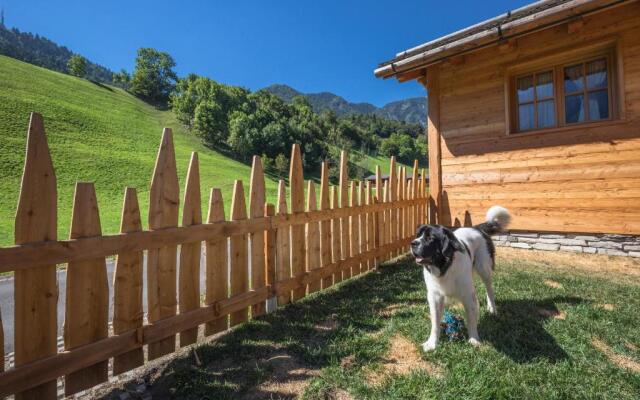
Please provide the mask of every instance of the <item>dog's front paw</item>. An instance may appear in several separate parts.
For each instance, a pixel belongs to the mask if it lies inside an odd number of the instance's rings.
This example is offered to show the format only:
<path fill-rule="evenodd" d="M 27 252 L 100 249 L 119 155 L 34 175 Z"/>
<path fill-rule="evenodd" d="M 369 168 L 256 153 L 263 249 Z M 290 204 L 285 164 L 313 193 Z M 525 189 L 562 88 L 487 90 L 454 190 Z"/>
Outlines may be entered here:
<path fill-rule="evenodd" d="M 435 340 L 428 340 L 422 344 L 423 351 L 425 352 L 429 352 L 435 350 L 437 344 Z"/>
<path fill-rule="evenodd" d="M 470 338 L 468 341 L 472 346 L 477 347 L 481 346 L 481 342 L 479 338 Z"/>

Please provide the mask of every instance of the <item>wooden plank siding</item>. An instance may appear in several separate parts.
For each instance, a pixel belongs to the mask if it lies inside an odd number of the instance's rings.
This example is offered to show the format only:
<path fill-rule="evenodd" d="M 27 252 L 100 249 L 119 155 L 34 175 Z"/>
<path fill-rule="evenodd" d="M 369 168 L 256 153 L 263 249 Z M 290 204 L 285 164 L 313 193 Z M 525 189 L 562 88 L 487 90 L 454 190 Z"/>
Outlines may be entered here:
<path fill-rule="evenodd" d="M 576 31 L 569 30 L 566 24 L 546 29 L 519 38 L 507 50 L 494 46 L 466 54 L 463 62 L 456 65 L 449 63 L 428 67 L 427 82 L 429 92 L 429 138 L 431 189 L 431 205 L 439 204 L 437 223 L 456 226 L 480 223 L 489 206 L 497 204 L 507 207 L 514 216 L 510 229 L 569 232 L 640 234 L 640 39 L 640 7 L 636 4 L 628 4 L 584 18 L 584 25 Z M 581 48 L 606 48 L 614 52 L 615 64 L 609 72 L 609 79 L 614 91 L 612 102 L 617 103 L 611 121 L 601 121 L 523 133 L 510 133 L 509 78 L 520 68 L 544 68 L 572 61 L 566 54 L 578 54 Z"/>

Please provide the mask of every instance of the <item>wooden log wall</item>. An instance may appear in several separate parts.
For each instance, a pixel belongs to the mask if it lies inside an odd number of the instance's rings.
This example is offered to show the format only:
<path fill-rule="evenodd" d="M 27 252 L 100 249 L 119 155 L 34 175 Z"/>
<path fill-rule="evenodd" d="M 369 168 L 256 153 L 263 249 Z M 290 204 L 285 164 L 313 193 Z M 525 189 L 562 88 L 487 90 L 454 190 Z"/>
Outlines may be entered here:
<path fill-rule="evenodd" d="M 437 222 L 447 225 L 467 225 L 482 222 L 487 209 L 495 203 L 507 207 L 513 215 L 511 229 L 520 230 L 599 233 L 640 234 L 640 39 L 640 6 L 633 2 L 582 18 L 578 29 L 572 29 L 566 24 L 542 30 L 514 40 L 509 46 L 493 46 L 465 55 L 463 62 L 430 67 L 427 72 L 429 91 L 429 140 L 431 185 L 434 202 L 439 202 L 440 217 Z M 611 54 L 609 84 L 612 88 L 613 120 L 571 125 L 545 131 L 513 133 L 509 123 L 509 80 L 516 70 L 542 70 L 598 55 L 604 52 Z M 441 169 L 441 189 L 438 175 Z"/>
<path fill-rule="evenodd" d="M 280 306 L 372 269 L 395 254 L 403 254 L 412 238 L 408 228 L 412 210 L 425 209 L 426 195 L 406 196 L 414 190 L 395 172 L 389 187 L 382 188 L 379 168 L 374 192 L 371 182 L 348 181 L 347 152 L 342 153 L 339 186 L 329 186 L 329 165 L 323 162 L 318 197 L 314 181 L 308 181 L 305 195 L 300 146 L 293 145 L 288 189 L 284 181 L 279 182 L 277 207 L 265 203 L 264 175 L 259 157 L 254 157 L 248 197 L 242 181 L 235 180 L 229 220 L 225 216 L 221 190 L 210 189 L 208 213 L 203 223 L 198 156 L 193 152 L 187 172 L 180 227 L 178 223 L 180 198 L 171 130 L 164 129 L 151 182 L 148 232 L 143 230 L 136 188 L 125 188 L 120 234 L 102 235 L 94 184 L 84 181 L 76 184 L 70 240 L 57 240 L 57 201 L 55 173 L 47 144 L 41 115 L 32 114 L 28 132 L 27 153 L 16 221 L 16 246 L 0 249 L 0 272 L 15 271 L 15 336 L 16 366 L 0 373 L 0 398 L 15 393 L 17 398 L 56 399 L 56 378 L 63 377 L 67 396 L 109 380 L 108 363 L 113 358 L 113 376 L 118 375 L 176 350 L 176 334 L 182 347 L 196 343 L 200 325 L 207 337 L 265 313 L 267 300 L 275 298 Z M 57 299 L 56 264 L 67 264 L 64 352 L 58 353 L 56 315 Z M 113 334 L 108 332 L 109 293 L 105 257 L 116 255 L 113 291 Z M 143 272 L 145 250 L 147 254 L 147 324 L 144 319 Z M 205 288 L 201 301 L 199 268 L 204 268 Z M 0 346 L 4 338 L 0 319 Z M 290 196 L 290 212 L 287 206 L 287 189 Z"/>

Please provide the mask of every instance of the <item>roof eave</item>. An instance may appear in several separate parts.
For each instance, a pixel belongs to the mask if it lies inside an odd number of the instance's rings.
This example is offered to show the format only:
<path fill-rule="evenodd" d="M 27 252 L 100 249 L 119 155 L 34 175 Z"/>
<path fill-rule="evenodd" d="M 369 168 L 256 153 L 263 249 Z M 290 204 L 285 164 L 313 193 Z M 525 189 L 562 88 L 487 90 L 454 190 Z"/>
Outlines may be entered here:
<path fill-rule="evenodd" d="M 500 25 L 481 31 L 473 35 L 462 37 L 456 40 L 431 49 L 407 56 L 403 54 L 410 54 L 411 49 L 401 53 L 402 57 L 397 57 L 381 65 L 373 71 L 376 77 L 385 79 L 395 77 L 402 81 L 407 79 L 400 79 L 408 73 L 443 61 L 450 57 L 499 44 L 503 41 L 526 35 L 549 27 L 567 22 L 573 19 L 637 0 L 572 0 L 540 12 Z M 486 23 L 493 22 L 494 18 L 484 22 Z M 414 49 L 426 46 L 426 44 L 414 48 Z M 476 28 L 482 24 L 475 24 Z"/>

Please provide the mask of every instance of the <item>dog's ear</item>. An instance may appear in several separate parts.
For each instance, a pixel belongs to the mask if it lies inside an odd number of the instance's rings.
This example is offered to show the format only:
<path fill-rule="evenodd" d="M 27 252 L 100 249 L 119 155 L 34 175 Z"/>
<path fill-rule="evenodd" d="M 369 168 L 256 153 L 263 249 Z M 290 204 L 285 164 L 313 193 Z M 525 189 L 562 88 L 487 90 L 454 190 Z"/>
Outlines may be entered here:
<path fill-rule="evenodd" d="M 458 241 L 453 232 L 453 231 L 447 228 L 443 228 L 443 244 L 442 246 L 443 250 L 443 254 L 450 254 L 456 251 L 464 251 L 463 245 Z"/>

